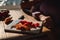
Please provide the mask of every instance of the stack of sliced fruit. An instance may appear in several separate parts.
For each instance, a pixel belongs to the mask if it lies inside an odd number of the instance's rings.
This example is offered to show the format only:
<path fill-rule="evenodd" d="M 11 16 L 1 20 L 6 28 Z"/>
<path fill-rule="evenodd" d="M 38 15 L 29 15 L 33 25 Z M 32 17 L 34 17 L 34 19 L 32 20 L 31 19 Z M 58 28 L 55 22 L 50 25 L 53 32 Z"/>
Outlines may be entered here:
<path fill-rule="evenodd" d="M 15 28 L 19 30 L 31 30 L 32 28 L 36 29 L 39 28 L 40 24 L 39 26 L 39 23 L 28 22 L 28 21 L 23 20 L 21 21 L 17 24 L 13 26 Z"/>

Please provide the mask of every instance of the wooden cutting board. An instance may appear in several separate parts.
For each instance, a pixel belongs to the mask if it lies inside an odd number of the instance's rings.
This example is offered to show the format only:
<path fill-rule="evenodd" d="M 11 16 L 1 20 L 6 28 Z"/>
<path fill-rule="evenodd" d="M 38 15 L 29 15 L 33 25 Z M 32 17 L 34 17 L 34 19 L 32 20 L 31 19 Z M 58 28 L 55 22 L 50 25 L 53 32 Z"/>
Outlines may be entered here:
<path fill-rule="evenodd" d="M 26 14 L 21 10 L 10 10 L 10 13 L 8 13 L 12 16 L 10 17 L 13 17 L 13 20 L 19 19 L 18 18 L 22 15 L 26 16 L 25 17 L 24 21 L 25 20 L 34 22 L 38 22 L 40 21 L 36 21 L 33 17 L 29 16 Z M 5 32 L 4 29 L 5 25 L 2 23 L 5 23 L 0 21 L 0 37 L 1 39 L 6 38 L 8 38 L 20 36 L 24 36 L 24 34 L 12 33 Z M 48 28 L 44 27 L 43 28 L 42 32 L 50 31 Z"/>

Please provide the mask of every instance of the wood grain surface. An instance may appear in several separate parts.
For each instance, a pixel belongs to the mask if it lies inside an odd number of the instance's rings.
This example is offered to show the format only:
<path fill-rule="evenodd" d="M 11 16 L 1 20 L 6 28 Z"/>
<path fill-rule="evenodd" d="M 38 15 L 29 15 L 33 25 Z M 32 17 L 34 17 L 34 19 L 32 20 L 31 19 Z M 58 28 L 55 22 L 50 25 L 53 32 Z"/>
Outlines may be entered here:
<path fill-rule="evenodd" d="M 22 16 L 23 14 L 25 17 L 24 21 L 25 20 L 35 22 L 39 22 L 39 23 L 41 22 L 37 21 L 32 17 L 26 14 L 21 10 L 10 10 L 10 13 L 8 13 L 12 16 L 9 17 L 14 17 L 11 19 L 15 20 Z M 20 36 L 24 36 L 25 34 L 12 33 L 6 32 L 4 30 L 5 26 L 6 26 L 4 22 L 5 21 L 0 21 L 0 39 L 9 38 Z M 42 32 L 51 31 L 45 27 L 44 26 Z"/>

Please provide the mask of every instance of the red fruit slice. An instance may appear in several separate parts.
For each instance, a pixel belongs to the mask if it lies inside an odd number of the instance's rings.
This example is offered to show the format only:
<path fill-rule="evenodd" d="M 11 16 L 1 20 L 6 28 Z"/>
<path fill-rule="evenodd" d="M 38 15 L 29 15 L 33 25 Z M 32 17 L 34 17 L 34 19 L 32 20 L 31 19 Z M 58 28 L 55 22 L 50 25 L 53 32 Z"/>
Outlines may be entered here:
<path fill-rule="evenodd" d="M 33 26 L 34 28 L 39 27 L 39 23 L 35 23 L 37 24 L 32 24 L 32 28 Z"/>
<path fill-rule="evenodd" d="M 32 24 L 32 28 L 36 28 L 35 24 Z"/>
<path fill-rule="evenodd" d="M 27 21 L 22 21 L 25 23 L 27 23 Z"/>
<path fill-rule="evenodd" d="M 30 26 L 32 23 L 33 22 L 29 22 Z"/>
<path fill-rule="evenodd" d="M 24 23 L 23 25 L 28 26 L 28 23 Z"/>
<path fill-rule="evenodd" d="M 39 27 L 39 23 L 36 23 L 35 26 L 38 27 Z"/>
<path fill-rule="evenodd" d="M 26 23 L 27 23 L 27 21 L 23 21 L 25 20 L 19 22 L 23 24 Z"/>

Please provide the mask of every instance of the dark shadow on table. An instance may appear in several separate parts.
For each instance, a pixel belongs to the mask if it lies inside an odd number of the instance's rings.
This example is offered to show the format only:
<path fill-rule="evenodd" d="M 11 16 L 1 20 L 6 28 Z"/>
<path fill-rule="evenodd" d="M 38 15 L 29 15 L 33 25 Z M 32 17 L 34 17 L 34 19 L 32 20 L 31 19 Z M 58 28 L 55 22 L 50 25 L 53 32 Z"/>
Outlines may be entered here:
<path fill-rule="evenodd" d="M 43 33 L 35 35 L 32 35 L 28 34 L 25 36 L 21 36 L 15 37 L 4 39 L 1 40 L 55 40 L 53 38 L 53 34 L 50 32 L 43 32 Z"/>

